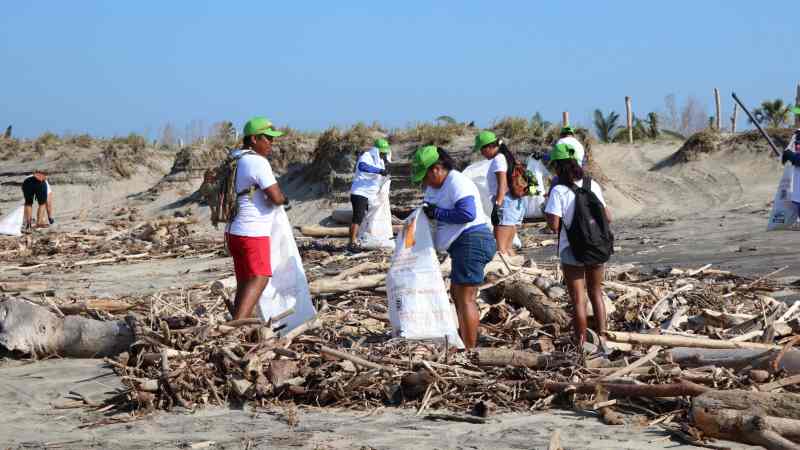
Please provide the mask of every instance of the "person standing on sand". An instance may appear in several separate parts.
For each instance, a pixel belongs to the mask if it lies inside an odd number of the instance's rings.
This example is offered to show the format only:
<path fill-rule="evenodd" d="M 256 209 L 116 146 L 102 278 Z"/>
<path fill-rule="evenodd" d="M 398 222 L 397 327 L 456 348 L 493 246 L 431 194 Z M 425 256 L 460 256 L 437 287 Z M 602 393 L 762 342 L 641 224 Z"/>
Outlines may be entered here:
<path fill-rule="evenodd" d="M 373 147 L 363 153 L 358 159 L 351 188 L 350 195 L 353 213 L 349 233 L 349 242 L 348 249 L 352 251 L 357 250 L 358 246 L 356 241 L 358 230 L 366 215 L 370 202 L 374 201 L 385 178 L 388 174 L 388 156 L 390 152 L 390 145 L 386 139 L 380 138 L 375 140 Z"/>
<path fill-rule="evenodd" d="M 479 317 L 476 301 L 478 287 L 484 280 L 484 268 L 493 258 L 496 252 L 496 244 L 488 225 L 488 219 L 480 207 L 480 195 L 476 186 L 469 178 L 456 170 L 454 160 L 443 150 L 431 144 L 418 149 L 412 159 L 412 183 L 425 185 L 423 211 L 434 223 L 434 243 L 437 250 L 449 252 L 452 263 L 450 292 L 457 311 L 460 336 L 467 349 L 477 346 Z"/>
<path fill-rule="evenodd" d="M 577 345 L 591 353 L 597 350 L 586 347 L 587 333 L 587 308 L 584 293 L 587 288 L 594 313 L 596 331 L 600 339 L 599 344 L 604 347 L 605 340 L 604 336 L 607 328 L 605 307 L 603 299 L 602 284 L 604 278 L 605 264 L 587 265 L 577 260 L 570 247 L 567 230 L 572 224 L 574 218 L 576 196 L 571 187 L 583 187 L 585 177 L 582 169 L 574 157 L 574 151 L 570 146 L 563 144 L 556 144 L 550 154 L 550 163 L 553 170 L 558 177 L 559 183 L 553 187 L 545 208 L 546 221 L 550 229 L 559 234 L 558 251 L 568 291 L 575 310 L 574 323 Z M 601 187 L 592 179 L 590 190 L 605 208 L 605 204 Z M 610 224 L 611 218 L 608 209 L 604 208 L 605 217 Z"/>
<path fill-rule="evenodd" d="M 568 125 L 562 128 L 560 132 L 560 137 L 556 144 L 569 144 L 575 151 L 574 157 L 578 162 L 579 166 L 583 167 L 585 163 L 585 150 L 582 144 L 575 136 L 575 129 Z"/>
<path fill-rule="evenodd" d="M 53 213 L 52 192 L 48 181 L 46 172 L 42 170 L 36 170 L 32 175 L 23 181 L 22 188 L 24 199 L 24 204 L 23 225 L 26 231 L 30 231 L 32 227 L 32 209 L 34 198 L 38 204 L 37 213 L 37 227 L 46 227 L 50 224 L 54 223 Z M 48 220 L 45 224 L 44 215 L 46 209 Z"/>
<path fill-rule="evenodd" d="M 241 155 L 236 169 L 235 188 L 237 194 L 237 214 L 226 228 L 225 235 L 228 248 L 233 259 L 237 286 L 235 299 L 231 313 L 234 319 L 250 318 L 255 307 L 272 274 L 270 255 L 270 236 L 276 208 L 288 204 L 288 200 L 280 189 L 267 158 L 271 153 L 274 139 L 283 135 L 283 132 L 274 129 L 271 122 L 263 117 L 254 117 L 244 125 L 243 149 L 236 151 Z"/>
<path fill-rule="evenodd" d="M 479 151 L 486 159 L 491 160 L 487 175 L 487 184 L 492 203 L 491 223 L 494 227 L 494 232 L 498 253 L 509 256 L 515 256 L 516 254 L 513 248 L 513 240 L 517 231 L 517 227 L 521 225 L 525 215 L 525 204 L 522 198 L 514 198 L 510 193 L 508 177 L 509 170 L 514 168 L 515 158 L 508 148 L 499 140 L 493 132 L 484 130 L 475 137 L 474 150 Z"/>
<path fill-rule="evenodd" d="M 786 164 L 787 162 L 791 162 L 793 166 L 793 189 L 791 195 L 791 200 L 797 209 L 798 215 L 800 217 L 800 129 L 797 129 L 794 133 L 791 145 L 793 145 L 793 151 L 788 148 L 783 151 L 782 158 L 782 164 Z M 794 107 L 795 114 L 800 114 L 800 107 Z"/>

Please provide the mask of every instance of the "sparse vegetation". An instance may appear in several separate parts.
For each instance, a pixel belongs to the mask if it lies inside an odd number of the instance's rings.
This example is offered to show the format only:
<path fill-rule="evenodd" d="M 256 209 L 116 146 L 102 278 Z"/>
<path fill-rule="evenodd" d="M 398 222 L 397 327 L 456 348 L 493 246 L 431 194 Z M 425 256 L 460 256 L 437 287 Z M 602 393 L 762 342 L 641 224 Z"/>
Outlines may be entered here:
<path fill-rule="evenodd" d="M 608 115 L 604 115 L 601 110 L 597 109 L 594 112 L 594 117 L 593 122 L 599 141 L 606 143 L 611 142 L 615 135 L 618 127 L 619 114 L 614 111 L 610 111 Z"/>
<path fill-rule="evenodd" d="M 402 142 L 416 142 L 422 145 L 430 144 L 444 146 L 450 143 L 456 137 L 466 132 L 467 126 L 456 123 L 444 123 L 440 124 L 424 123 L 419 123 L 407 129 L 396 132 L 391 136 L 391 141 Z"/>
<path fill-rule="evenodd" d="M 780 99 L 775 99 L 771 101 L 767 100 L 762 102 L 761 106 L 753 111 L 753 116 L 759 124 L 774 128 L 780 128 L 786 126 L 789 120 L 790 111 L 790 107 Z"/>

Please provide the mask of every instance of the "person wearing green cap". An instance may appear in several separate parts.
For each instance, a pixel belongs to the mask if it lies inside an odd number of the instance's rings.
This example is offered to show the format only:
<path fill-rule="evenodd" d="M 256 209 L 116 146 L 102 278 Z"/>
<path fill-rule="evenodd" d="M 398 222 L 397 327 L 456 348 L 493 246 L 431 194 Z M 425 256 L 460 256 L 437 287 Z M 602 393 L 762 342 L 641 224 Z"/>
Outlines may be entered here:
<path fill-rule="evenodd" d="M 789 145 L 784 151 L 782 155 L 782 165 L 790 161 L 793 166 L 793 173 L 792 182 L 793 187 L 790 199 L 800 215 L 800 127 L 794 133 Z M 796 114 L 800 115 L 800 107 L 793 108 Z"/>
<path fill-rule="evenodd" d="M 513 246 L 513 240 L 517 231 L 517 227 L 521 225 L 525 215 L 525 203 L 522 198 L 515 198 L 510 193 L 509 170 L 514 168 L 516 160 L 509 148 L 490 131 L 484 129 L 475 138 L 474 150 L 479 151 L 487 159 L 491 161 L 486 177 L 488 189 L 492 204 L 491 222 L 494 227 L 494 233 L 499 253 L 510 256 L 516 256 Z"/>
<path fill-rule="evenodd" d="M 349 234 L 349 243 L 348 248 L 352 251 L 358 250 L 356 239 L 358 230 L 366 215 L 370 204 L 374 202 L 382 184 L 388 174 L 389 158 L 391 149 L 388 141 L 383 138 L 379 138 L 374 141 L 373 147 L 362 153 L 357 162 L 350 193 L 351 204 L 353 211 Z"/>
<path fill-rule="evenodd" d="M 568 144 L 575 150 L 574 157 L 578 162 L 581 167 L 585 164 L 584 157 L 585 159 L 585 150 L 582 144 L 575 136 L 575 129 L 567 124 L 560 130 L 560 137 L 556 144 Z"/>
<path fill-rule="evenodd" d="M 250 318 L 253 311 L 272 274 L 270 258 L 270 236 L 276 208 L 282 205 L 287 205 L 288 201 L 279 186 L 267 158 L 271 153 L 274 139 L 283 135 L 281 131 L 275 130 L 270 121 L 262 117 L 255 117 L 247 122 L 244 128 L 243 149 L 232 152 L 232 156 L 238 159 L 234 184 L 237 194 L 237 214 L 226 228 L 226 244 L 233 259 L 237 285 L 236 295 L 231 313 L 234 319 Z"/>
<path fill-rule="evenodd" d="M 559 235 L 558 251 L 568 291 L 575 310 L 575 318 L 574 322 L 577 345 L 590 353 L 597 351 L 591 344 L 585 345 L 587 337 L 587 309 L 584 291 L 588 290 L 590 300 L 593 308 L 597 333 L 602 341 L 596 344 L 604 345 L 604 336 L 606 329 L 606 314 L 602 288 L 605 266 L 601 264 L 597 265 L 587 265 L 577 260 L 571 249 L 567 232 L 575 217 L 576 195 L 573 189 L 584 187 L 584 180 L 590 180 L 590 190 L 604 207 L 605 218 L 610 224 L 611 218 L 605 203 L 600 185 L 593 180 L 584 176 L 584 172 L 574 157 L 575 150 L 569 145 L 561 143 L 554 146 L 550 154 L 550 166 L 558 178 L 558 184 L 552 187 L 545 209 L 545 215 L 549 228 Z"/>
<path fill-rule="evenodd" d="M 412 182 L 425 185 L 423 211 L 433 224 L 434 244 L 437 250 L 449 252 L 452 263 L 450 293 L 456 308 L 459 326 L 459 334 L 467 349 L 477 346 L 479 317 L 476 301 L 478 287 L 484 282 L 484 268 L 493 258 L 496 252 L 496 244 L 488 225 L 488 219 L 480 206 L 480 195 L 476 185 L 466 176 L 455 169 L 455 163 L 445 150 L 431 144 L 418 149 L 412 158 Z"/>

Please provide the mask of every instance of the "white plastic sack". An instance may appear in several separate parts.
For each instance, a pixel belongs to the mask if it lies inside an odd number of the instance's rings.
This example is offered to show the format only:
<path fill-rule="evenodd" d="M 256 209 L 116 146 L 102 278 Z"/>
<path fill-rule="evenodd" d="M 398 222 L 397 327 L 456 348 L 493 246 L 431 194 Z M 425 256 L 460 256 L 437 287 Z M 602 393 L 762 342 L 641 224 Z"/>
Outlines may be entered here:
<path fill-rule="evenodd" d="M 390 179 L 387 177 L 382 184 L 375 199 L 370 205 L 369 209 L 365 218 L 359 227 L 358 240 L 361 246 L 365 248 L 394 248 L 392 221 L 390 202 L 389 196 L 390 192 Z"/>
<path fill-rule="evenodd" d="M 797 207 L 791 202 L 791 195 L 793 187 L 793 176 L 794 166 L 791 164 L 786 164 L 776 192 L 774 198 L 773 204 L 768 223 L 767 231 L 794 229 L 800 229 L 797 224 L 798 218 Z"/>
<path fill-rule="evenodd" d="M 24 213 L 24 206 L 20 206 L 6 215 L 0 218 L 0 234 L 15 236 L 20 236 L 22 233 L 22 229 Z"/>
<path fill-rule="evenodd" d="M 481 204 L 487 217 L 491 217 L 492 205 L 491 196 L 488 189 L 487 176 L 491 160 L 484 160 L 469 165 L 462 173 L 472 180 L 477 187 L 480 195 Z M 521 248 L 523 244 L 516 233 L 512 242 L 513 248 Z M 489 224 L 490 228 L 492 228 L 491 222 Z"/>
<path fill-rule="evenodd" d="M 295 242 L 291 226 L 283 207 L 279 207 L 276 212 L 270 236 L 271 251 L 270 256 L 273 275 L 259 299 L 259 309 L 263 320 L 267 321 L 272 317 L 280 314 L 293 307 L 295 311 L 287 317 L 275 322 L 273 326 L 287 325 L 279 331 L 281 335 L 314 318 L 316 311 L 312 302 L 307 279 L 302 265 L 302 261 Z"/>
<path fill-rule="evenodd" d="M 527 196 L 524 198 L 526 209 L 525 218 L 544 218 L 543 208 L 545 201 L 544 191 L 545 187 L 544 183 L 545 179 L 550 177 L 550 173 L 541 161 L 536 159 L 531 156 L 528 160 L 526 167 L 527 170 L 533 173 L 538 186 L 539 194 L 535 195 Z"/>
<path fill-rule="evenodd" d="M 389 316 L 394 335 L 409 339 L 442 339 L 446 337 L 448 343 L 458 348 L 464 348 L 458 332 L 457 319 L 451 307 L 434 247 L 430 223 L 427 217 L 418 208 L 406 220 L 402 230 L 397 237 L 396 246 L 387 278 L 387 289 L 389 308 Z"/>

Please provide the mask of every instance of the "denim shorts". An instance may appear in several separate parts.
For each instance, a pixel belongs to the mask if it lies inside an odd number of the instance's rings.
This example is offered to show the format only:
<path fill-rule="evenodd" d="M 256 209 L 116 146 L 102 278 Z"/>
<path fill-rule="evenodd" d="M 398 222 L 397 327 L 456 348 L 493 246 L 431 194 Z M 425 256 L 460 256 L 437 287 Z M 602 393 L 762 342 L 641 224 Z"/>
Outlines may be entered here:
<path fill-rule="evenodd" d="M 526 204 L 523 200 L 523 198 L 513 198 L 510 194 L 506 194 L 503 203 L 503 212 L 499 225 L 506 226 L 517 226 L 521 225 L 525 216 Z M 494 203 L 494 196 L 491 201 Z"/>
<path fill-rule="evenodd" d="M 452 283 L 463 285 L 480 285 L 484 280 L 484 268 L 494 257 L 496 250 L 496 242 L 488 226 L 479 229 L 463 233 L 452 243 L 448 249 L 452 264 L 450 278 Z"/>

